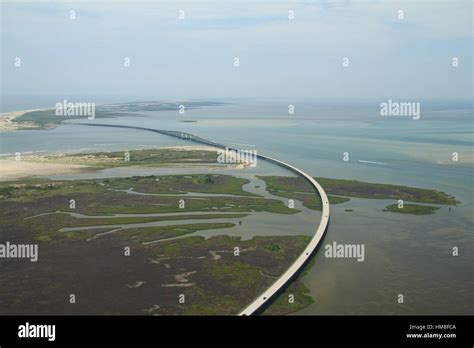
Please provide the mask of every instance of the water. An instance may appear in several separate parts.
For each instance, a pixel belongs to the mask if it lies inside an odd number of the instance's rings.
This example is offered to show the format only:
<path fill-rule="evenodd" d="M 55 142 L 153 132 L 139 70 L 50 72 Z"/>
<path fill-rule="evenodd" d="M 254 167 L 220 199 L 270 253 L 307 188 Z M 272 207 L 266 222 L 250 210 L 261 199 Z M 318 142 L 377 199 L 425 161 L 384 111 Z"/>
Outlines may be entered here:
<path fill-rule="evenodd" d="M 364 243 L 366 252 L 365 261 L 325 258 L 322 252 L 318 253 L 315 265 L 304 279 L 316 302 L 298 314 L 470 314 L 474 313 L 473 296 L 474 282 L 472 268 L 474 186 L 473 181 L 473 116 L 468 104 L 424 104 L 421 119 L 385 119 L 378 115 L 378 104 L 332 105 L 309 103 L 295 104 L 296 115 L 287 115 L 288 102 L 262 101 L 234 101 L 232 105 L 207 107 L 186 111 L 185 116 L 173 111 L 139 112 L 149 117 L 135 118 L 100 119 L 95 122 L 185 131 L 232 146 L 255 149 L 260 153 L 278 158 L 316 176 L 351 179 L 435 189 L 454 195 L 463 203 L 450 211 L 444 206 L 435 215 L 419 216 L 381 212 L 382 208 L 393 201 L 353 199 L 349 202 L 331 207 L 331 222 L 324 243 Z M 137 148 L 183 145 L 184 141 L 137 130 L 97 128 L 72 125 L 83 120 L 70 120 L 68 125 L 45 131 L 22 131 L 14 133 L 1 133 L 0 153 L 35 151 L 83 151 L 126 150 Z M 308 211 L 292 216 L 290 225 L 283 222 L 288 217 L 257 213 L 246 221 L 258 230 L 248 235 L 272 233 L 272 229 L 282 232 L 307 235 L 312 232 Z M 223 171 L 228 174 L 238 174 L 253 178 L 255 174 L 271 175 L 282 171 L 276 166 L 261 162 L 253 172 Z M 129 175 L 132 168 L 108 170 L 107 176 Z M 177 173 L 175 169 L 158 168 L 145 171 L 161 174 Z M 404 294 L 405 304 L 396 303 L 398 294 Z M 452 256 L 453 245 L 459 247 L 459 257 Z M 205 236 L 226 231 L 200 231 Z M 349 162 L 342 161 L 345 151 L 349 154 Z M 453 152 L 458 152 L 459 160 L 453 162 Z M 202 168 L 194 168 L 192 172 L 207 172 Z M 198 121 L 183 124 L 182 119 Z"/>

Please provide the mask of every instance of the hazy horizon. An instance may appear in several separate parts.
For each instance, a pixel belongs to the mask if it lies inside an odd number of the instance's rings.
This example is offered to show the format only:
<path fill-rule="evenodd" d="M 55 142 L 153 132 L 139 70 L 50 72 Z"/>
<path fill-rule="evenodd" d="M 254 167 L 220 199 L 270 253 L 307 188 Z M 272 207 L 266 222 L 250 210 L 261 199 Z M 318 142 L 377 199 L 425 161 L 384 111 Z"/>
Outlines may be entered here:
<path fill-rule="evenodd" d="M 434 1 L 419 2 L 399 1 L 368 2 L 364 1 L 341 2 L 337 1 L 308 2 L 290 1 L 265 3 L 253 1 L 220 1 L 218 6 L 212 1 L 178 3 L 163 1 L 153 3 L 122 1 L 110 6 L 109 2 L 54 2 L 41 3 L 1 1 L 2 27 L 1 80 L 3 100 L 13 95 L 68 95 L 93 97 L 136 95 L 152 96 L 156 99 L 257 98 L 356 99 L 439 99 L 472 100 L 472 3 L 468 0 L 446 2 Z M 458 67 L 451 66 L 453 57 L 458 59 Z M 21 66 L 14 66 L 17 58 L 21 58 Z M 239 67 L 234 66 L 235 57 L 239 58 Z M 343 58 L 348 58 L 348 66 L 343 66 Z M 128 57 L 129 67 L 124 65 Z"/>
<path fill-rule="evenodd" d="M 80 95 L 3 95 L 0 104 L 0 113 L 32 109 L 39 108 L 43 109 L 54 108 L 56 103 L 62 103 L 64 99 L 69 102 L 86 101 L 93 101 L 97 106 L 111 104 L 129 103 L 150 102 L 177 102 L 214 101 L 228 103 L 246 103 L 269 102 L 278 103 L 284 105 L 289 104 L 319 106 L 323 107 L 330 106 L 356 106 L 373 108 L 378 107 L 379 103 L 387 101 L 389 99 L 377 98 L 341 98 L 337 97 L 317 98 L 306 98 L 302 97 L 288 98 L 266 97 L 210 97 L 179 98 L 176 96 L 108 96 Z M 456 107 L 461 109 L 472 108 L 474 99 L 450 99 L 433 98 L 427 99 L 416 100 L 422 103 L 424 109 Z M 394 100 L 401 100 L 401 98 L 390 98 Z"/>

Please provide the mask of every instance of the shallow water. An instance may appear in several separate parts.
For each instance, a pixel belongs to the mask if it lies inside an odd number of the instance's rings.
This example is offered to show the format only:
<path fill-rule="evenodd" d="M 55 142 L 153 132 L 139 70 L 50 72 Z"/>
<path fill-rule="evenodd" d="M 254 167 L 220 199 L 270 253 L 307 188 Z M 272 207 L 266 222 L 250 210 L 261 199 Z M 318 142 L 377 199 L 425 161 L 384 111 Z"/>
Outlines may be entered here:
<path fill-rule="evenodd" d="M 298 314 L 473 314 L 473 228 L 474 223 L 473 142 L 473 124 L 472 111 L 464 106 L 440 105 L 428 108 L 419 121 L 381 119 L 372 107 L 319 108 L 314 104 L 300 105 L 296 115 L 288 116 L 286 103 L 249 102 L 224 106 L 216 106 L 186 111 L 185 117 L 173 112 L 150 112 L 143 118 L 99 119 L 100 123 L 120 124 L 185 131 L 236 147 L 255 149 L 260 153 L 278 158 L 316 176 L 353 179 L 442 190 L 464 202 L 450 211 L 444 206 L 433 215 L 415 216 L 380 211 L 392 201 L 353 199 L 347 203 L 331 206 L 331 221 L 324 243 L 361 243 L 365 245 L 365 262 L 358 262 L 352 259 L 329 259 L 324 257 L 323 249 L 316 255 L 316 263 L 304 279 L 316 302 Z M 126 150 L 138 148 L 183 145 L 186 141 L 137 130 L 96 128 L 73 125 L 64 125 L 49 131 L 25 131 L 1 134 L 0 154 L 30 151 L 83 151 Z M 254 214 L 244 220 L 244 224 L 229 230 L 200 231 L 196 234 L 206 236 L 231 233 L 247 238 L 256 235 L 311 234 L 316 226 L 314 219 L 319 213 L 311 211 L 290 216 L 264 213 Z M 282 170 L 274 165 L 260 161 L 257 168 L 242 170 L 210 170 L 196 167 L 191 169 L 163 168 L 149 168 L 139 171 L 133 168 L 115 168 L 96 173 L 55 176 L 55 178 L 90 178 L 98 175 L 111 176 L 184 174 L 212 172 L 236 175 L 282 175 Z M 397 294 L 404 294 L 405 304 L 397 304 Z M 459 246 L 459 257 L 452 256 L 452 246 Z M 452 152 L 459 152 L 459 162 L 452 161 Z M 342 161 L 343 152 L 349 152 L 349 162 Z M 180 118 L 198 120 L 194 123 L 179 122 Z M 68 123 L 84 122 L 75 120 Z"/>

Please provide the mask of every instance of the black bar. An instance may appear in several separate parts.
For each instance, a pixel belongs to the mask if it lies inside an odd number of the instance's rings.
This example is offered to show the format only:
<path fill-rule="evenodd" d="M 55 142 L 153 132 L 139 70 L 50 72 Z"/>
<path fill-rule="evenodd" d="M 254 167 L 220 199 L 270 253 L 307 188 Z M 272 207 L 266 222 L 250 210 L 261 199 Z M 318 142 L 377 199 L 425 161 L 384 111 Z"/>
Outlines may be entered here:
<path fill-rule="evenodd" d="M 338 344 L 349 345 L 360 344 L 421 345 L 429 347 L 441 345 L 448 347 L 457 346 L 472 347 L 473 337 L 472 330 L 473 326 L 473 316 L 289 316 L 215 317 L 131 316 L 0 316 L 0 348 L 7 348 L 11 346 L 24 345 L 93 344 L 125 344 L 129 345 L 158 344 L 205 344 L 209 345 L 242 344 L 252 343 L 257 344 L 284 344 L 288 345 L 315 344 Z M 55 324 L 55 339 L 52 343 L 46 338 L 18 338 L 19 326 L 27 323 L 36 325 Z M 408 338 L 406 334 L 429 333 L 456 334 L 456 338 Z M 430 330 L 410 329 L 410 325 L 434 325 Z"/>

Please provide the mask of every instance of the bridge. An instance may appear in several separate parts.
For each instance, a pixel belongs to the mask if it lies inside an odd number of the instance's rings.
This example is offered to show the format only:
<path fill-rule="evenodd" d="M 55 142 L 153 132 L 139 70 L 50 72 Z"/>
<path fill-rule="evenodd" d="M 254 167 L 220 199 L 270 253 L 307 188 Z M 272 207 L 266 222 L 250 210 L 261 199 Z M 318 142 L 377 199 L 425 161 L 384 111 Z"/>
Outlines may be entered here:
<path fill-rule="evenodd" d="M 329 200 L 323 188 L 313 177 L 301 170 L 287 163 L 271 157 L 257 154 L 257 158 L 270 162 L 287 169 L 302 177 L 310 183 L 316 190 L 321 198 L 322 206 L 322 216 L 320 221 L 311 240 L 301 254 L 293 263 L 271 286 L 255 299 L 244 309 L 238 314 L 242 316 L 252 315 L 258 313 L 272 302 L 273 299 L 284 290 L 289 283 L 293 280 L 311 259 L 321 243 L 329 223 L 330 213 L 330 209 Z M 84 123 L 74 123 L 74 124 L 86 126 L 104 127 L 127 128 L 154 132 L 214 147 L 238 151 L 238 150 L 189 133 L 169 130 L 161 130 L 134 126 Z"/>

